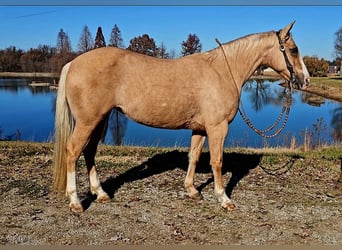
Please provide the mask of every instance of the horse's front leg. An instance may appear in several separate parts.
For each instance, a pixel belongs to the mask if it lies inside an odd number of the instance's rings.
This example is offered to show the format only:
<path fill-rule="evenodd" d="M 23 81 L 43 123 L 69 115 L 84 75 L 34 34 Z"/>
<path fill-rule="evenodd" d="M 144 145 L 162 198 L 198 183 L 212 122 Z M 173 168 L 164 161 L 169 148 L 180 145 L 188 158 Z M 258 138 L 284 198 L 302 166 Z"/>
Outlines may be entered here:
<path fill-rule="evenodd" d="M 222 170 L 223 151 L 224 141 L 228 131 L 228 122 L 223 122 L 216 126 L 211 127 L 207 130 L 208 136 L 209 147 L 210 155 L 210 163 L 213 171 L 214 179 L 214 191 L 216 196 L 222 207 L 228 210 L 232 210 L 235 209 L 235 205 L 228 197 L 225 191 L 223 183 Z"/>
<path fill-rule="evenodd" d="M 194 181 L 195 169 L 200 157 L 205 140 L 205 134 L 200 132 L 194 131 L 193 130 L 191 140 L 191 144 L 188 156 L 189 160 L 189 163 L 186 177 L 184 183 L 185 189 L 187 190 L 188 196 L 196 200 L 201 199 L 201 196 L 197 189 L 196 189 L 194 185 Z"/>

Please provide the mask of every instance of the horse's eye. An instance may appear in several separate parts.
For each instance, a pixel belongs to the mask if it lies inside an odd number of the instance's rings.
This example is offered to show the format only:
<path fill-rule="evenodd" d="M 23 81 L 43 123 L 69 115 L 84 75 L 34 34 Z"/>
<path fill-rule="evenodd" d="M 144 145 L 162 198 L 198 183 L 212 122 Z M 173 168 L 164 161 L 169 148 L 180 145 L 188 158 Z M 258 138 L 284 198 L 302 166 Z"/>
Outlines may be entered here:
<path fill-rule="evenodd" d="M 298 48 L 296 47 L 294 48 L 289 49 L 291 53 L 293 56 L 297 56 L 298 54 Z"/>

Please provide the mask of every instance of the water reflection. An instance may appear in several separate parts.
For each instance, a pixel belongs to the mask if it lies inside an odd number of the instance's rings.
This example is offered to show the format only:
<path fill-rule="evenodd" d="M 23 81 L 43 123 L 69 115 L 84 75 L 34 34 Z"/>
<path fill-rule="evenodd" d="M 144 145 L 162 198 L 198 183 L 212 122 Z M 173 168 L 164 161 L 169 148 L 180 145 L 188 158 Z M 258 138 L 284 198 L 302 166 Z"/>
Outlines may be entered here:
<path fill-rule="evenodd" d="M 282 104 L 283 98 L 284 98 L 286 94 L 283 90 L 282 88 L 273 88 L 271 84 L 269 84 L 277 81 L 272 81 L 268 80 L 266 81 L 262 79 L 254 79 L 256 80 L 251 80 L 247 81 L 243 88 L 243 91 L 250 94 L 249 101 L 251 102 L 252 106 L 251 106 L 254 111 L 258 112 L 266 105 L 271 104 L 277 106 L 283 105 Z"/>
<path fill-rule="evenodd" d="M 325 103 L 325 98 L 324 98 L 320 96 L 305 92 L 304 91 L 301 95 L 301 101 L 304 103 L 306 103 L 313 106 L 319 107 L 323 104 Z"/>
<path fill-rule="evenodd" d="M 270 84 L 264 84 L 265 81 L 261 80 L 257 80 L 255 81 L 251 80 L 246 83 L 243 90 L 243 100 L 244 101 L 240 101 L 239 108 L 239 112 L 242 118 L 248 126 L 258 134 L 265 139 L 269 139 L 274 137 L 281 133 L 285 126 L 287 122 L 292 102 L 292 95 L 290 90 L 285 88 L 275 88 Z M 270 117 L 274 119 L 274 122 L 270 121 L 270 125 L 266 129 L 261 129 L 254 126 L 254 124 L 248 117 L 243 106 L 243 102 L 249 99 L 251 109 L 257 113 L 266 106 L 270 104 L 277 107 L 281 105 L 283 106 L 278 116 Z M 247 92 L 249 94 L 249 98 L 244 98 Z"/>
<path fill-rule="evenodd" d="M 333 110 L 333 111 L 331 123 L 332 130 L 331 134 L 332 138 L 336 141 L 342 141 L 342 107 L 340 107 Z"/>
<path fill-rule="evenodd" d="M 17 93 L 21 91 L 26 90 L 28 89 L 33 95 L 46 94 L 50 93 L 52 89 L 48 86 L 30 86 L 30 83 L 33 81 L 29 79 L 1 79 L 0 84 L 0 90 L 2 91 L 6 91 L 14 93 Z"/>
<path fill-rule="evenodd" d="M 119 111 L 114 109 L 111 113 L 109 117 L 108 126 L 109 132 L 110 130 L 111 140 L 114 145 L 119 145 L 117 146 L 123 145 L 123 140 L 125 136 L 125 133 L 127 129 L 128 122 L 128 118 L 120 112 Z"/>
<path fill-rule="evenodd" d="M 33 95 L 46 94 L 50 93 L 51 91 L 50 87 L 48 86 L 38 86 L 40 87 L 29 86 L 29 88 L 28 88 Z"/>
<path fill-rule="evenodd" d="M 1 79 L 0 82 L 0 90 L 6 92 L 18 93 L 20 91 L 25 89 L 30 82 L 28 79 Z"/>

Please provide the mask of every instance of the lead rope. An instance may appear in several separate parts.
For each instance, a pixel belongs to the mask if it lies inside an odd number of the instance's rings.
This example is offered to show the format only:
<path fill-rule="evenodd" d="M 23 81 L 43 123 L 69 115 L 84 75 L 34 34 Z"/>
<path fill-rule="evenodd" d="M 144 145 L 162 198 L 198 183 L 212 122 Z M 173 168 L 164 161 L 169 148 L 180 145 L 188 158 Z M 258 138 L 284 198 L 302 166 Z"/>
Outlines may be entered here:
<path fill-rule="evenodd" d="M 261 130 L 257 129 L 247 116 L 245 111 L 241 100 L 239 100 L 239 104 L 240 104 L 238 109 L 239 113 L 244 121 L 251 129 L 264 138 L 272 138 L 278 135 L 285 128 L 289 115 L 290 109 L 292 102 L 292 92 L 291 85 L 289 85 L 290 89 L 289 94 L 286 90 L 284 91 L 286 98 L 286 100 L 283 105 L 282 110 L 276 121 L 270 126 L 266 129 L 265 130 Z M 227 59 L 225 49 L 217 38 L 215 40 L 218 44 L 222 50 L 223 52 L 227 67 L 230 73 L 235 85 L 236 89 L 238 90 L 237 84 L 235 80 L 230 67 Z M 276 131 L 272 134 L 268 135 L 266 133 L 271 131 L 278 125 L 282 118 L 285 112 L 285 114 L 286 114 L 281 127 Z"/>
<path fill-rule="evenodd" d="M 239 97 L 239 102 L 241 102 L 240 98 L 239 89 L 237 84 L 233 75 L 229 64 L 228 61 L 226 54 L 226 52 L 224 48 L 218 39 L 219 38 L 215 38 L 216 43 L 217 42 L 221 49 L 222 49 L 226 64 L 228 70 L 234 82 L 235 87 L 237 92 L 237 96 Z"/>

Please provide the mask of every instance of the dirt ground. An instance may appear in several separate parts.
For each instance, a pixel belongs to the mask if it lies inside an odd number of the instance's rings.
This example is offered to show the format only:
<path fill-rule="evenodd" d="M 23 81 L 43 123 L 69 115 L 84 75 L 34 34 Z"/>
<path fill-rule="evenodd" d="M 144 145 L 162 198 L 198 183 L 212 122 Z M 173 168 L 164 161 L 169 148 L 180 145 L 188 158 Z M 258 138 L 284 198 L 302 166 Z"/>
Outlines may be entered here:
<path fill-rule="evenodd" d="M 100 146 L 98 157 L 98 170 L 105 189 L 112 198 L 111 202 L 102 204 L 93 202 L 95 198 L 88 194 L 88 182 L 83 159 L 79 162 L 78 190 L 86 211 L 80 215 L 69 212 L 67 199 L 61 198 L 57 199 L 50 188 L 52 182 L 51 167 L 52 144 L 0 142 L 0 244 L 52 245 L 71 244 L 85 245 L 128 244 L 150 245 L 189 244 L 261 245 L 270 244 L 322 244 L 335 245 L 342 244 L 342 198 L 327 197 L 326 192 L 333 187 L 339 174 L 340 160 L 319 154 L 315 156 L 303 157 L 299 154 L 284 154 L 269 156 L 264 153 L 228 152 L 224 153 L 224 166 L 223 170 L 227 192 L 236 203 L 239 209 L 229 212 L 222 210 L 213 193 L 213 180 L 209 164 L 209 153 L 203 153 L 196 175 L 196 185 L 204 196 L 201 201 L 196 202 L 188 198 L 183 187 L 187 164 L 187 150 Z"/>

